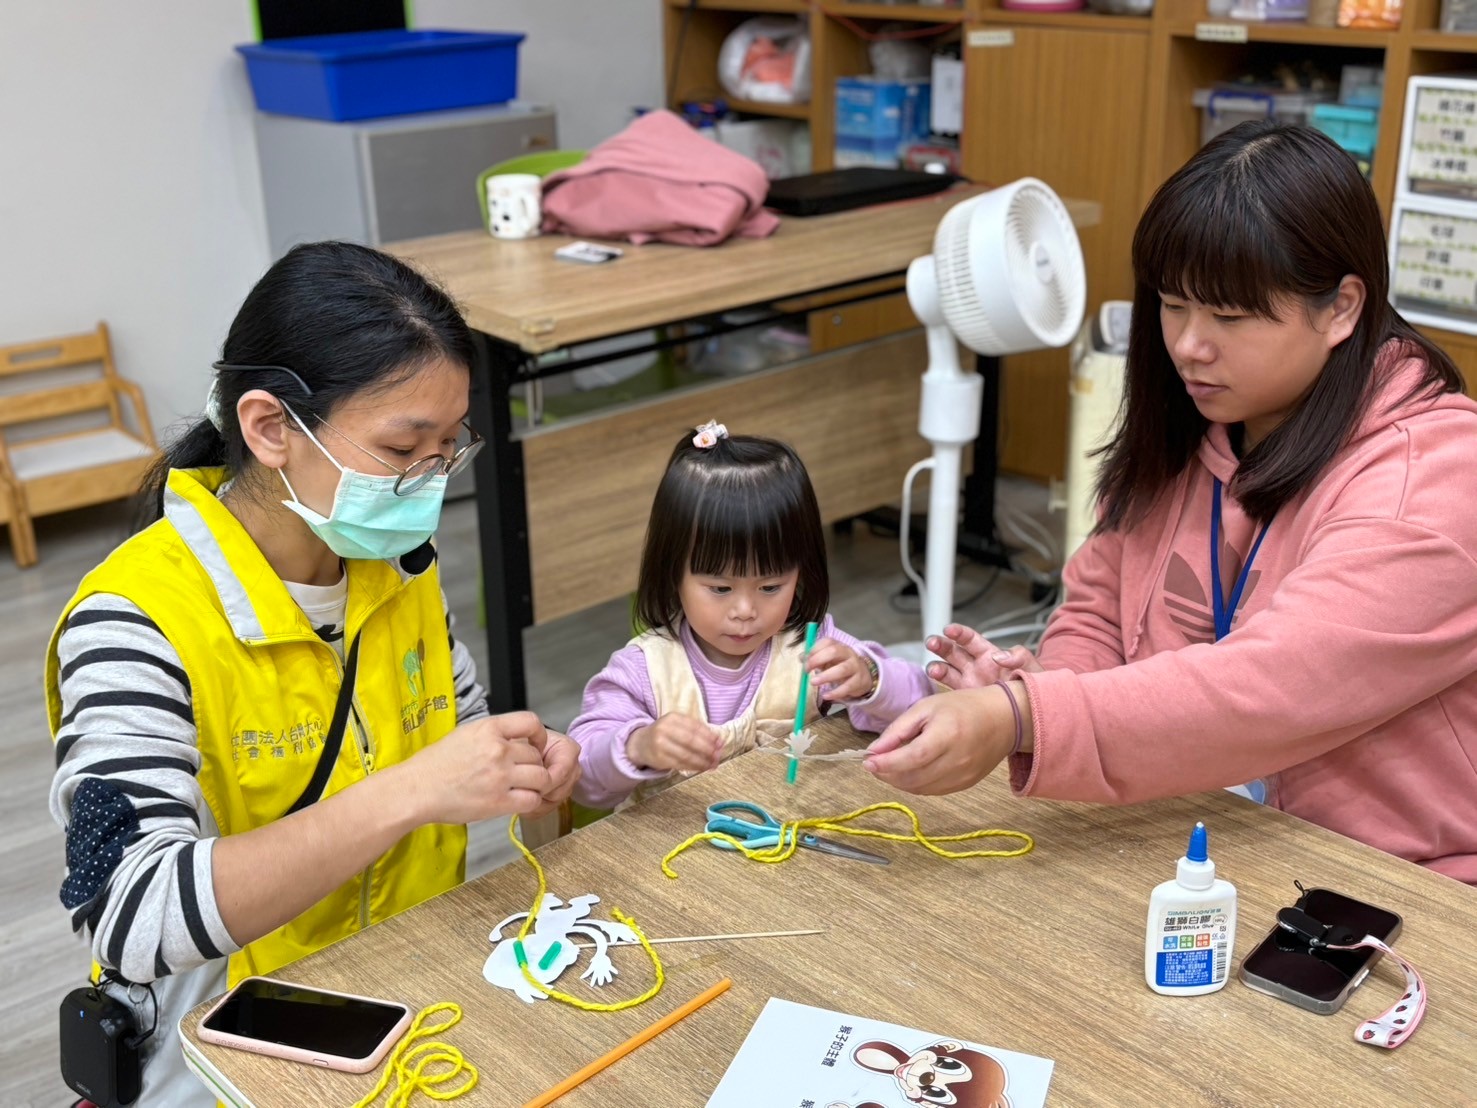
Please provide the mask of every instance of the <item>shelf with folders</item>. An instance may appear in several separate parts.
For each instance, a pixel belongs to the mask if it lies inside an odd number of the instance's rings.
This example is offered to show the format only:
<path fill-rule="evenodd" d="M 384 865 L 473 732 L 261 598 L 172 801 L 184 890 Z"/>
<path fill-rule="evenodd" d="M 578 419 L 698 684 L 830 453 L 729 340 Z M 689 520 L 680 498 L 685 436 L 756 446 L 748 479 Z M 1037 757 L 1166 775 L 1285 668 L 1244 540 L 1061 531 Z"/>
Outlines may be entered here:
<path fill-rule="evenodd" d="M 1477 75 L 1466 76 L 1414 76 L 1408 85 L 1389 241 L 1392 298 L 1397 308 L 1413 323 L 1477 337 Z"/>

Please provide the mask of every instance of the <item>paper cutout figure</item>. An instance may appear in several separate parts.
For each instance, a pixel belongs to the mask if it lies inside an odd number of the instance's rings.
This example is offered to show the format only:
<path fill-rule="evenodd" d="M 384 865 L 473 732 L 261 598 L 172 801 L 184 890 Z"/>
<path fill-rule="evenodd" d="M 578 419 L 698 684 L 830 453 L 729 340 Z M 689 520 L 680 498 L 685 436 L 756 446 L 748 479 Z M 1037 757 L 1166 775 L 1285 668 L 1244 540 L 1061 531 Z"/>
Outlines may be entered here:
<path fill-rule="evenodd" d="M 798 757 L 805 755 L 816 738 L 813 732 L 807 729 L 797 732 L 793 732 L 788 736 L 786 745 L 791 756 Z"/>
<path fill-rule="evenodd" d="M 596 949 L 580 978 L 597 987 L 610 983 L 618 973 L 607 952 L 609 946 L 637 944 L 639 940 L 631 928 L 621 923 L 587 918 L 600 897 L 593 894 L 572 898 L 565 907 L 558 896 L 545 894 L 531 931 L 523 945 L 529 971 L 542 985 L 551 985 L 568 968 L 578 960 L 580 951 L 571 937 L 577 935 L 590 940 Z M 524 978 L 517 961 L 514 948 L 517 929 L 505 937 L 502 929 L 522 922 L 529 913 L 523 912 L 508 916 L 492 929 L 488 939 L 496 945 L 484 966 L 484 978 L 495 986 L 511 990 L 526 1003 L 547 999 L 547 994 L 537 990 Z"/>
<path fill-rule="evenodd" d="M 885 1040 L 872 1040 L 857 1046 L 851 1058 L 857 1065 L 873 1072 L 892 1075 L 909 1104 L 956 1106 L 960 1108 L 1011 1108 L 1006 1094 L 1006 1071 L 993 1057 L 954 1041 L 941 1041 L 911 1054 Z M 864 1101 L 854 1108 L 885 1108 L 875 1101 Z M 841 1102 L 834 1102 L 827 1108 L 853 1108 Z"/>
<path fill-rule="evenodd" d="M 866 749 L 848 749 L 832 753 L 818 754 L 809 752 L 817 736 L 811 729 L 805 729 L 798 733 L 787 731 L 781 735 L 761 736 L 756 750 L 761 753 L 778 755 L 803 761 L 847 761 L 864 759 L 867 753 Z"/>

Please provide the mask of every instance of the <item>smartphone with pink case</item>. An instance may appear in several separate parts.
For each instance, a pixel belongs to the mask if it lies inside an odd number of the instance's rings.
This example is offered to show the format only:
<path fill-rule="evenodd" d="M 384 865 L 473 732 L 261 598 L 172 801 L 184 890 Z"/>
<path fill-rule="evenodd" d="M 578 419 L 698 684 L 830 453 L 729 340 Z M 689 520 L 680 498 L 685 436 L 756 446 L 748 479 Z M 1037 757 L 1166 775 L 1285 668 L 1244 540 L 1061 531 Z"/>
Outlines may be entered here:
<path fill-rule="evenodd" d="M 375 1069 L 409 1026 L 413 1014 L 406 1004 L 320 989 L 266 977 L 250 977 L 240 982 L 202 1018 L 197 1034 L 202 1042 L 342 1071 L 362 1073 Z"/>

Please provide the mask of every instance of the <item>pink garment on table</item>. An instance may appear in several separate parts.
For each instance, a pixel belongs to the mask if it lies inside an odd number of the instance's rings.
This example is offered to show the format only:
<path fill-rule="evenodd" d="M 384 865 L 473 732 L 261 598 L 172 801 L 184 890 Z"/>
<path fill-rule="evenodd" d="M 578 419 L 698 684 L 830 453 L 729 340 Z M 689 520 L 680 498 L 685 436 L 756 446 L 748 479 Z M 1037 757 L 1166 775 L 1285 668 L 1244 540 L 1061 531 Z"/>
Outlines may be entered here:
<path fill-rule="evenodd" d="M 1477 404 L 1461 394 L 1401 401 L 1418 379 L 1420 364 L 1387 347 L 1380 362 L 1387 375 L 1361 426 L 1313 486 L 1278 511 L 1258 552 L 1230 633 L 1216 643 L 1211 612 L 1209 533 L 1213 478 L 1223 481 L 1221 569 L 1227 596 L 1259 529 L 1229 493 L 1238 464 L 1225 425 L 1213 425 L 1187 470 L 1143 521 L 1126 531 L 1094 535 L 1065 569 L 1066 602 L 1053 617 L 1038 656 L 1048 672 L 1025 675 L 1035 722 L 1035 753 L 1011 759 L 1012 785 L 1019 793 L 1057 799 L 1120 803 L 1191 793 L 1265 777 L 1272 806 L 1469 883 L 1477 883 L 1477 458 Z"/>
<path fill-rule="evenodd" d="M 546 178 L 543 194 L 544 230 L 591 238 L 626 239 L 637 244 L 655 241 L 694 246 L 716 246 L 734 235 L 756 238 L 770 236 L 779 226 L 779 218 L 763 208 L 770 182 L 759 164 L 702 136 L 672 112 L 658 111 L 643 115 L 618 134 L 595 147 L 584 162 Z"/>

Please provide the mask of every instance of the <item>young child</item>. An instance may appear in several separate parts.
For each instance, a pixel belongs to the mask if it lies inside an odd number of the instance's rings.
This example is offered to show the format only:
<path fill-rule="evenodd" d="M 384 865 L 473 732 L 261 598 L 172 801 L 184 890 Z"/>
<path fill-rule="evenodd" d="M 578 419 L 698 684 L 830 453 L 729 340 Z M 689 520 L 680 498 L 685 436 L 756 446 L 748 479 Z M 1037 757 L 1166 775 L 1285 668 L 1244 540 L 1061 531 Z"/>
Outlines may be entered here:
<path fill-rule="evenodd" d="M 957 625 L 929 647 L 943 657 L 933 676 L 959 690 L 917 704 L 874 744 L 869 769 L 909 792 L 947 792 L 969 787 L 1007 757 L 1016 791 L 1046 798 L 1123 803 L 1264 779 L 1273 806 L 1469 883 L 1477 883 L 1477 518 L 1477 410 L 1451 361 L 1390 307 L 1384 226 L 1375 197 L 1350 157 L 1317 131 L 1270 123 L 1241 124 L 1205 147 L 1161 187 L 1142 217 L 1132 248 L 1136 287 L 1128 353 L 1124 415 L 1101 470 L 1099 527 L 1065 568 L 1066 601 L 1054 616 L 1037 657 L 1002 651 Z"/>
<path fill-rule="evenodd" d="M 921 668 L 888 656 L 876 643 L 863 643 L 840 631 L 827 613 L 829 585 L 821 519 L 809 476 L 792 448 L 771 439 L 729 435 L 725 427 L 711 422 L 678 442 L 657 491 L 642 556 L 636 606 L 638 624 L 648 629 L 614 654 L 606 668 L 590 681 L 569 735 L 580 745 L 583 783 L 575 798 L 589 807 L 611 808 L 664 787 L 677 774 L 692 775 L 793 730 L 802 669 L 809 669 L 813 691 L 807 718 L 816 718 L 816 706 L 845 705 L 855 727 L 879 731 L 910 705 L 934 690 Z M 815 648 L 805 657 L 802 638 L 808 621 L 820 624 Z"/>

